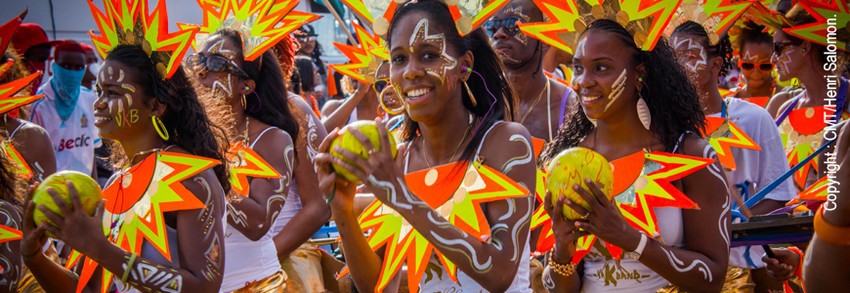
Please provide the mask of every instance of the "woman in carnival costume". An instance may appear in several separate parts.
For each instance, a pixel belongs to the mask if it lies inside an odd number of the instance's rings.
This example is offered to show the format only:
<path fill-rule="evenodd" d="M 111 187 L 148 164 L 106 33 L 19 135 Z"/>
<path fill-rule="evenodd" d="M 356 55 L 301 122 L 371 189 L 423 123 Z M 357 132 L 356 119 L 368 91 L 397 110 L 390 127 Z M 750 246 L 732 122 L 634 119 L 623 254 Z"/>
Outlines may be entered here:
<path fill-rule="evenodd" d="M 383 23 L 390 55 L 390 80 L 397 93 L 406 103 L 407 115 L 402 135 L 404 139 L 396 158 L 391 155 L 387 129 L 379 127 L 380 147 L 378 152 L 363 134 L 353 128 L 347 128 L 367 149 L 372 149 L 368 161 L 340 148 L 336 149 L 346 161 L 328 154 L 330 142 L 338 135 L 334 131 L 323 143 L 317 158 L 321 187 L 333 196 L 330 204 L 341 235 L 347 262 L 356 287 L 363 292 L 391 290 L 404 262 L 407 266 L 409 288 L 412 292 L 463 291 L 529 292 L 529 224 L 535 179 L 535 168 L 529 133 L 522 125 L 503 121 L 512 119 L 513 93 L 485 33 L 476 27 L 490 16 L 486 12 L 498 10 L 500 4 L 492 2 L 480 10 L 448 5 L 435 0 L 391 4 L 392 21 L 385 17 L 373 24 Z M 357 176 L 377 198 L 359 217 L 352 209 L 355 185 L 330 171 L 332 162 Z M 363 236 L 364 229 L 371 232 L 368 238 Z"/>
<path fill-rule="evenodd" d="M 581 1 L 562 3 L 573 6 L 582 21 L 571 27 L 565 38 L 556 40 L 574 48 L 574 79 L 580 98 L 580 106 L 541 158 L 544 165 L 563 149 L 578 146 L 593 149 L 611 161 L 614 171 L 612 191 L 615 200 L 609 200 L 598 185 L 586 178 L 590 191 L 576 186 L 572 187 L 591 207 L 587 209 L 562 197 L 553 204 L 549 193 L 545 202 L 546 211 L 552 216 L 556 245 L 549 255 L 543 277 L 544 286 L 552 292 L 641 292 L 686 290 L 719 291 L 723 284 L 728 259 L 730 202 L 725 177 L 712 147 L 698 135 L 705 122 L 698 98 L 683 69 L 677 64 L 673 50 L 661 36 L 667 21 L 678 5 L 655 7 L 667 12 L 654 19 L 634 18 L 643 2 L 620 6 L 617 1 L 607 1 L 601 6 L 593 7 Z M 574 221 L 565 219 L 562 214 L 567 207 L 573 209 L 581 218 Z"/>
<path fill-rule="evenodd" d="M 254 1 L 244 2 L 246 9 L 238 9 L 226 2 L 201 1 L 200 6 L 205 15 L 217 15 L 218 19 L 206 18 L 196 39 L 199 51 L 188 59 L 199 82 L 213 93 L 207 107 L 207 112 L 223 112 L 221 124 L 230 130 L 231 143 L 228 158 L 231 164 L 230 177 L 234 192 L 228 199 L 228 225 L 236 231 L 225 236 L 225 252 L 232 257 L 225 262 L 222 292 L 239 291 L 250 292 L 259 291 L 278 292 L 283 290 L 287 277 L 280 265 L 274 239 L 275 234 L 272 230 L 285 203 L 290 189 L 296 155 L 295 140 L 299 134 L 298 122 L 290 110 L 282 72 L 276 56 L 271 48 L 296 28 L 291 25 L 285 29 L 287 15 L 298 2 L 278 0 L 266 3 Z M 324 223 L 324 219 L 311 220 L 301 219 L 300 230 L 288 235 L 303 243 Z M 301 162 L 309 160 L 307 151 L 301 151 Z M 302 169 L 313 164 L 301 163 Z M 268 23 L 258 20 L 272 18 Z M 311 199 L 322 201 L 320 197 Z"/>
<path fill-rule="evenodd" d="M 61 212 L 55 213 L 32 202 L 27 202 L 24 219 L 24 237 L 21 254 L 26 264 L 46 292 L 84 291 L 108 292 L 113 285 L 121 292 L 184 291 L 210 292 L 219 290 L 224 262 L 224 229 L 225 195 L 230 189 L 224 162 L 224 131 L 212 126 L 180 62 L 197 28 L 192 27 L 168 34 L 165 1 L 161 2 L 149 13 L 147 0 L 104 2 L 104 14 L 90 1 L 90 7 L 101 30 L 101 36 L 93 35 L 93 42 L 105 61 L 98 74 L 94 124 L 104 138 L 115 140 L 120 148 L 114 150 L 124 168 L 113 176 L 103 191 L 104 200 L 93 217 L 82 208 L 77 190 L 68 182 L 70 204 L 65 203 L 55 191 L 48 191 Z M 74 249 L 66 269 L 49 260 L 40 252 L 47 237 L 46 231 Z M 40 209 L 52 223 L 33 223 L 33 211 Z M 123 14 L 114 11 L 132 11 Z"/>

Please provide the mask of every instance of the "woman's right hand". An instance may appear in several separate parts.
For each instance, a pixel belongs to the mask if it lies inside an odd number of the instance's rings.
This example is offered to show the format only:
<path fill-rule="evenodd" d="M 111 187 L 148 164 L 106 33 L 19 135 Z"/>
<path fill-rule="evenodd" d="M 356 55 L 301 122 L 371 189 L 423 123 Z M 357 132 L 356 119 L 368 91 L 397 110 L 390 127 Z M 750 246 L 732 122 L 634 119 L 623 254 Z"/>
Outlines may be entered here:
<path fill-rule="evenodd" d="M 770 276 L 778 280 L 782 281 L 790 279 L 794 277 L 798 267 L 800 264 L 800 256 L 788 249 L 781 248 L 779 249 L 771 249 L 776 258 L 771 258 L 765 255 L 761 258 L 765 262 L 767 271 Z"/>
<path fill-rule="evenodd" d="M 555 244 L 552 253 L 553 260 L 558 263 L 565 264 L 570 263 L 576 250 L 576 242 L 579 237 L 589 234 L 576 228 L 575 221 L 567 220 L 563 214 L 563 210 L 566 204 L 564 197 L 560 197 L 553 206 L 551 193 L 547 190 L 544 202 L 544 209 L 549 214 L 552 221 L 552 227 L 555 238 Z"/>
<path fill-rule="evenodd" d="M 332 210 L 346 209 L 344 208 L 352 209 L 355 195 L 356 184 L 345 179 L 341 176 L 337 176 L 332 167 L 332 163 L 345 164 L 342 160 L 330 154 L 329 150 L 332 142 L 339 135 L 340 129 L 336 128 L 332 131 L 330 131 L 320 145 L 316 156 L 314 162 L 318 178 L 320 190 L 322 190 Z"/>
<path fill-rule="evenodd" d="M 45 233 L 48 223 L 41 223 L 37 225 L 34 222 L 33 216 L 36 204 L 32 200 L 33 194 L 38 185 L 38 182 L 28 187 L 24 204 L 24 211 L 22 228 L 23 230 L 23 237 L 21 241 L 21 253 L 25 260 L 26 259 L 40 254 L 47 240 Z"/>

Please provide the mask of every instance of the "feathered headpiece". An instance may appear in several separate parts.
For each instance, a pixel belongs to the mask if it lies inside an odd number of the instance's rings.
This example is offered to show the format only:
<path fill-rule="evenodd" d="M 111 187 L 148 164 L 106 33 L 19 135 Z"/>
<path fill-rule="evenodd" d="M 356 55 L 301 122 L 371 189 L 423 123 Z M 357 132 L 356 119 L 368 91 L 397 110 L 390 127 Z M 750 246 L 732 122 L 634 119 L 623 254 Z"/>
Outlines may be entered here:
<path fill-rule="evenodd" d="M 42 74 L 41 72 L 36 72 L 22 78 L 0 85 L 0 115 L 4 114 L 10 111 L 33 102 L 44 97 L 44 94 L 33 96 L 15 96 L 15 94 L 25 88 L 36 78 Z M 13 66 L 14 60 L 10 60 L 0 66 L 0 76 L 2 76 Z"/>
<path fill-rule="evenodd" d="M 5 52 L 15 32 L 23 21 L 28 12 L 28 9 L 26 9 L 17 16 L 1 26 L 0 27 L 0 48 L 2 51 L 0 53 Z"/>
<path fill-rule="evenodd" d="M 751 2 L 743 2 L 735 0 L 686 0 L 677 10 L 671 22 L 667 27 L 665 31 L 668 36 L 672 34 L 673 30 L 680 25 L 688 21 L 692 21 L 701 24 L 708 34 L 710 46 L 717 45 L 719 41 L 752 4 Z"/>
<path fill-rule="evenodd" d="M 850 41 L 850 14 L 850 4 L 845 0 L 801 0 L 797 3 L 802 6 L 808 13 L 816 19 L 816 22 L 783 28 L 783 31 L 798 38 L 825 46 L 834 45 L 839 49 L 846 52 L 850 52 L 848 45 Z"/>
<path fill-rule="evenodd" d="M 381 62 L 389 59 L 389 52 L 384 40 L 377 35 L 373 35 L 360 25 L 353 23 L 353 25 L 357 38 L 360 42 L 359 46 L 355 46 L 334 42 L 334 45 L 349 59 L 349 63 L 343 64 L 335 64 L 329 66 L 336 71 L 362 82 L 371 84 L 374 80 L 374 74 Z"/>
<path fill-rule="evenodd" d="M 300 0 L 197 0 L 203 12 L 203 23 L 200 27 L 200 31 L 196 37 L 195 48 L 203 46 L 210 35 L 221 29 L 228 28 L 238 32 L 243 40 L 242 49 L 245 61 L 253 61 L 304 24 L 320 17 L 316 15 L 302 12 L 292 12 L 293 8 L 298 4 Z"/>
<path fill-rule="evenodd" d="M 479 27 L 504 6 L 510 2 L 509 0 L 494 0 L 490 1 L 482 0 L 442 0 L 448 5 L 459 34 L 463 36 Z M 394 15 L 396 9 L 398 5 L 414 1 L 402 0 L 341 0 L 345 5 L 352 9 L 353 12 L 364 21 L 369 24 L 375 34 L 385 37 L 388 32 L 389 25 Z"/>
<path fill-rule="evenodd" d="M 537 6 L 549 20 L 545 22 L 521 24 L 519 26 L 524 33 L 566 52 L 572 53 L 578 42 L 580 35 L 595 19 L 607 19 L 616 21 L 628 30 L 638 47 L 645 51 L 649 51 L 653 49 L 683 0 L 533 0 Z"/>
<path fill-rule="evenodd" d="M 183 59 L 198 28 L 193 26 L 182 26 L 178 32 L 168 33 L 168 20 L 165 0 L 161 0 L 150 14 L 148 14 L 148 0 L 103 0 L 104 10 L 99 10 L 92 0 L 88 0 L 88 3 L 101 35 L 90 34 L 96 50 L 102 58 L 106 58 L 107 53 L 118 45 L 140 45 L 149 56 L 157 71 L 163 79 L 170 78 L 176 71 Z"/>

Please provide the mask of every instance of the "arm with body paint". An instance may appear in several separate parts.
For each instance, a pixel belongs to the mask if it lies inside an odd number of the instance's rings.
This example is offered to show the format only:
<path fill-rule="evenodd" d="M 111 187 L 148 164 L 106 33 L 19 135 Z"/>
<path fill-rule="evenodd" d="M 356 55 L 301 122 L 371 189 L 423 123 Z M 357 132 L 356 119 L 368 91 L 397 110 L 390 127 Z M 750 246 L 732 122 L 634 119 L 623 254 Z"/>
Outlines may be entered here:
<path fill-rule="evenodd" d="M 0 267 L 2 267 L 2 273 L 0 273 L 0 292 L 16 292 L 16 288 L 22 272 L 23 264 L 20 248 L 21 250 L 20 240 L 4 241 L 0 246 Z M 0 201 L 0 224 L 11 229 L 21 230 L 22 216 L 18 208 L 11 203 L 6 201 Z"/>
<path fill-rule="evenodd" d="M 722 190 L 729 190 L 720 164 L 716 162 L 680 180 L 683 193 L 698 205 L 700 209 L 682 209 L 682 215 L 684 236 L 683 247 L 679 248 L 666 245 L 654 239 L 649 239 L 639 261 L 675 285 L 687 291 L 704 291 L 719 292 L 723 285 L 728 262 L 730 230 L 730 195 Z M 716 158 L 716 153 L 706 141 L 690 135 L 684 142 L 684 154 L 697 157 Z M 628 251 L 633 251 L 638 245 L 640 237 L 631 232 L 633 240 L 617 245 Z M 632 232 L 638 232 L 632 228 Z"/>
<path fill-rule="evenodd" d="M 278 255 L 281 259 L 288 257 L 290 253 L 296 249 L 310 238 L 331 216 L 331 212 L 323 197 L 318 185 L 318 178 L 313 166 L 313 160 L 319 143 L 327 136 L 327 132 L 319 119 L 302 98 L 297 97 L 288 99 L 292 112 L 299 124 L 300 132 L 296 141 L 296 158 L 293 176 L 297 183 L 297 191 L 301 201 L 302 207 L 274 238 L 275 245 L 277 249 Z"/>
<path fill-rule="evenodd" d="M 167 218 L 174 217 L 176 221 L 177 243 L 180 267 L 174 267 L 154 262 L 139 256 L 133 257 L 132 254 L 109 242 L 101 233 L 103 202 L 98 208 L 98 213 L 94 216 L 89 216 L 84 212 L 75 188 L 69 184 L 72 203 L 68 205 L 61 201 L 56 193 L 51 194 L 64 218 L 41 207 L 50 221 L 57 224 L 57 228 L 43 224 L 35 231 L 50 231 L 71 247 L 88 257 L 107 270 L 114 273 L 114 277 L 127 276 L 127 284 L 143 292 L 165 291 L 212 292 L 219 289 L 222 280 L 221 275 L 224 263 L 223 247 L 224 235 L 224 195 L 212 170 L 207 170 L 181 183 L 199 200 L 205 203 L 205 209 L 185 210 L 163 214 Z M 47 281 L 39 283 L 48 291 L 66 291 L 77 286 L 78 275 L 63 268 L 52 262 L 39 252 L 26 262 L 37 279 Z M 89 280 L 89 284 L 99 284 L 101 278 L 95 277 Z M 162 277 L 150 278 L 151 273 Z M 132 267 L 126 266 L 133 259 Z M 30 203 L 29 208 L 35 207 Z M 88 286 L 89 290 L 96 289 Z"/>
<path fill-rule="evenodd" d="M 56 172 L 56 159 L 52 144 L 45 130 L 40 126 L 33 123 L 29 123 L 21 128 L 12 140 L 13 145 L 18 146 L 26 146 L 17 148 L 28 164 L 33 173 L 33 180 L 37 181 L 41 181 L 48 176 Z"/>
<path fill-rule="evenodd" d="M 356 160 L 350 153 L 343 151 L 344 156 L 362 169 L 354 170 L 354 174 L 363 179 L 379 200 L 396 211 L 402 216 L 438 250 L 480 285 L 489 291 L 504 291 L 510 286 L 518 271 L 518 267 L 528 238 L 531 213 L 531 201 L 533 197 L 529 194 L 524 197 L 489 202 L 481 207 L 491 230 L 490 239 L 479 239 L 465 232 L 453 225 L 408 189 L 399 166 L 393 162 L 389 153 L 375 152 L 367 163 L 365 160 Z M 483 142 L 484 146 L 480 156 L 486 158 L 483 163 L 502 172 L 510 178 L 527 188 L 528 192 L 533 192 L 536 181 L 536 167 L 534 163 L 530 136 L 525 128 L 515 123 L 504 123 L 493 128 L 487 142 Z M 388 143 L 386 129 L 379 128 L 382 142 L 381 149 L 385 150 Z M 363 135 L 355 130 L 349 130 L 368 148 L 368 142 Z M 503 144 L 494 142 L 508 142 Z"/>
<path fill-rule="evenodd" d="M 291 137 L 284 130 L 274 129 L 255 142 L 254 151 L 273 167 L 282 176 L 278 178 L 250 178 L 250 194 L 247 198 L 240 195 L 230 196 L 227 208 L 227 216 L 229 224 L 249 239 L 255 241 L 259 239 L 268 232 L 284 204 L 290 186 L 292 170 L 292 163 L 294 159 L 294 148 Z"/>

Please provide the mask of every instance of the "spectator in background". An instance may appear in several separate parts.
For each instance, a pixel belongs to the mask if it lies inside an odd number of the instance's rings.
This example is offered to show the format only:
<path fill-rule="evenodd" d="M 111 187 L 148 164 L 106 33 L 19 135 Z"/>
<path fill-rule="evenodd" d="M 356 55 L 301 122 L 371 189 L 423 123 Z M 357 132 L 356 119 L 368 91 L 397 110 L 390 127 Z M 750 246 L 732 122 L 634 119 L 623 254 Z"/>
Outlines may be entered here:
<path fill-rule="evenodd" d="M 293 33 L 300 44 L 300 48 L 296 55 L 299 57 L 304 56 L 309 58 L 312 62 L 315 69 L 320 77 L 314 78 L 314 86 L 308 88 L 302 87 L 303 92 L 313 92 L 320 109 L 328 99 L 326 82 L 327 76 L 326 64 L 321 58 L 323 51 L 321 46 L 317 41 L 317 35 L 313 27 L 309 24 L 305 24 Z M 300 72 L 302 79 L 306 79 L 304 72 Z"/>
<path fill-rule="evenodd" d="M 321 76 L 312 59 L 298 54 L 295 59 L 295 68 L 294 72 L 300 77 L 300 83 L 299 88 L 301 96 L 302 96 L 318 115 L 320 115 L 321 103 L 318 102 L 323 96 L 325 92 L 321 89 L 317 90 L 322 81 Z"/>
<path fill-rule="evenodd" d="M 102 144 L 96 129 L 93 125 L 93 105 L 96 98 L 91 91 L 84 90 L 80 84 L 86 72 L 86 59 L 83 47 L 75 41 L 67 40 L 58 44 L 53 52 L 52 77 L 38 90 L 39 94 L 45 94 L 45 98 L 34 103 L 31 109 L 31 121 L 43 127 L 47 132 L 53 144 L 57 162 L 57 171 L 72 170 L 92 175 L 93 178 L 97 178 L 94 166 L 94 150 Z"/>
<path fill-rule="evenodd" d="M 56 41 L 50 41 L 46 33 L 40 25 L 33 23 L 23 23 L 12 37 L 12 46 L 16 49 L 17 53 L 21 56 L 28 71 L 33 72 L 39 71 L 46 72 L 46 62 L 50 54 L 50 48 L 58 42 Z M 43 76 L 34 79 L 30 94 L 35 94 L 38 88 L 42 84 Z"/>
<path fill-rule="evenodd" d="M 81 85 L 87 89 L 91 90 L 93 85 L 96 80 L 96 76 L 99 69 L 100 68 L 97 56 L 93 47 L 87 44 L 81 44 L 84 50 L 86 59 L 86 68 L 87 70 L 83 78 Z"/>

